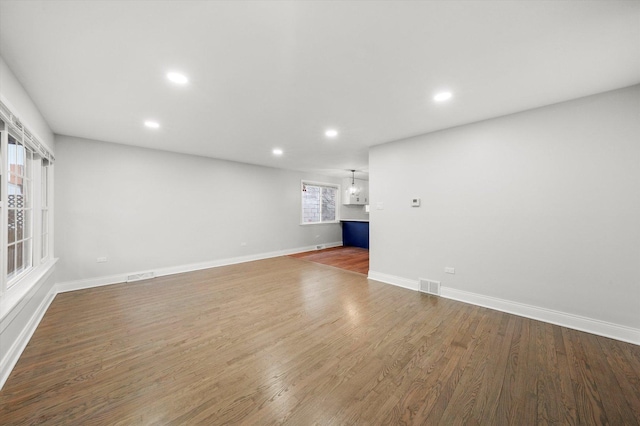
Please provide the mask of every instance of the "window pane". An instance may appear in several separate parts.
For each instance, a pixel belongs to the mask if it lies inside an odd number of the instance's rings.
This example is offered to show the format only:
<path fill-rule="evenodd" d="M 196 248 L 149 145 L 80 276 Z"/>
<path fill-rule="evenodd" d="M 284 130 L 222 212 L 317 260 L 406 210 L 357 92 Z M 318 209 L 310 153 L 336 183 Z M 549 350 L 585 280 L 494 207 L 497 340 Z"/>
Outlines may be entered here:
<path fill-rule="evenodd" d="M 22 167 L 25 163 L 25 149 L 23 145 L 18 142 L 17 141 L 15 145 L 16 147 L 16 163 L 15 163 L 18 167 L 16 173 L 21 175 L 24 176 L 24 172 L 22 168 Z"/>
<path fill-rule="evenodd" d="M 7 270 L 7 274 L 9 275 L 15 271 L 15 245 L 9 245 L 8 248 Z"/>
<path fill-rule="evenodd" d="M 307 223 L 320 222 L 320 187 L 316 186 L 304 185 L 303 188 L 303 221 Z"/>
<path fill-rule="evenodd" d="M 335 188 L 322 187 L 322 221 L 336 221 L 336 194 L 337 192 Z"/>
<path fill-rule="evenodd" d="M 16 139 L 9 135 L 8 140 L 8 153 L 7 157 L 8 163 L 6 163 L 10 165 L 13 164 L 17 164 L 17 143 Z M 7 170 L 12 171 L 10 166 Z"/>
<path fill-rule="evenodd" d="M 15 270 L 18 271 L 22 269 L 24 265 L 24 256 L 23 249 L 24 251 L 23 243 L 20 242 L 15 245 L 15 261 L 16 263 Z"/>
<path fill-rule="evenodd" d="M 8 242 L 9 244 L 15 242 L 16 225 L 15 220 L 15 210 L 9 208 L 8 213 L 8 228 L 7 226 Z"/>
<path fill-rule="evenodd" d="M 49 170 L 47 166 L 43 166 L 42 169 L 42 206 L 47 208 L 48 204 L 48 170 Z"/>
<path fill-rule="evenodd" d="M 16 241 L 20 241 L 20 240 L 24 239 L 25 235 L 24 234 L 24 228 L 25 222 L 24 217 L 25 219 L 25 214 L 24 210 L 16 210 L 14 214 L 15 214 Z"/>

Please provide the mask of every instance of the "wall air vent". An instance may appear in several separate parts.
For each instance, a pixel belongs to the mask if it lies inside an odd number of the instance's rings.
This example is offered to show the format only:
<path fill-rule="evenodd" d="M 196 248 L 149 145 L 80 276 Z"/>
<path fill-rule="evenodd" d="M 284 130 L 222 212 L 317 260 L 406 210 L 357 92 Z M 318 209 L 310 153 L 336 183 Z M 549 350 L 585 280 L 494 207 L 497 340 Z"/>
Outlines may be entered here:
<path fill-rule="evenodd" d="M 435 295 L 440 295 L 440 282 L 438 281 L 423 279 L 419 279 L 419 291 L 425 293 Z"/>
<path fill-rule="evenodd" d="M 142 272 L 144 273 L 140 273 L 129 275 L 128 274 L 127 278 L 126 282 L 132 282 L 137 281 L 154 278 L 155 276 L 154 272 Z"/>

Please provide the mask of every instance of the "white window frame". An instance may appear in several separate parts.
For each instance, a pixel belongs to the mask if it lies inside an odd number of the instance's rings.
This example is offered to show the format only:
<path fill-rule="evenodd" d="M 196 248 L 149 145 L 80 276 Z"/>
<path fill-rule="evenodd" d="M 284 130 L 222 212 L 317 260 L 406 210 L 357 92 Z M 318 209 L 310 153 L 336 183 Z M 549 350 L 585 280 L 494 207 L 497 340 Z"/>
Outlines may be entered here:
<path fill-rule="evenodd" d="M 300 192 L 300 225 L 316 225 L 333 224 L 340 223 L 341 188 L 339 184 L 302 180 L 299 190 Z M 304 222 L 304 206 L 303 189 L 305 185 L 319 187 L 325 187 L 334 189 L 336 192 L 336 204 L 335 219 L 332 221 L 322 221 L 322 210 L 320 213 L 320 222 Z M 322 207 L 322 203 L 320 203 L 321 209 Z"/>
<path fill-rule="evenodd" d="M 41 202 L 40 207 L 40 220 L 39 222 L 41 227 L 39 237 L 40 248 L 38 252 L 41 263 L 45 262 L 50 258 L 51 248 L 50 244 L 51 234 L 51 217 L 52 213 L 51 204 L 51 187 L 52 163 L 46 159 L 40 159 L 40 198 Z"/>

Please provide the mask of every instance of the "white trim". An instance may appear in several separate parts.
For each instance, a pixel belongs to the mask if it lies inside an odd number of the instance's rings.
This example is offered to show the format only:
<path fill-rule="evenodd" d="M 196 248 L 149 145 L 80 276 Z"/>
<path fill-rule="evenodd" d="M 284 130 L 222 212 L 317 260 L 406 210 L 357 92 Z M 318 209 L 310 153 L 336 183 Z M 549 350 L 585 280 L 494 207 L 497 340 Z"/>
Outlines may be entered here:
<path fill-rule="evenodd" d="M 53 267 L 58 260 L 57 258 L 53 258 L 33 269 L 29 273 L 22 277 L 18 285 L 14 286 L 6 292 L 0 300 L 0 333 L 5 330 L 2 324 L 8 324 L 21 308 L 20 305 L 30 299 L 34 292 L 38 287 L 38 283 L 42 281 L 45 276 L 49 276 Z"/>
<path fill-rule="evenodd" d="M 441 287 L 441 296 L 446 298 L 476 305 L 520 316 L 545 322 L 581 331 L 630 343 L 640 345 L 640 329 L 620 325 L 586 317 L 539 307 L 464 291 L 446 287 Z"/>
<path fill-rule="evenodd" d="M 4 123 L 0 128 L 0 192 L 6 192 L 8 187 L 7 183 L 6 158 L 6 153 L 8 150 L 8 124 Z M 6 268 L 9 260 L 4 260 L 0 262 L 0 322 L 8 310 L 9 306 L 13 306 L 14 302 L 10 303 L 6 302 L 7 285 L 6 274 Z M 8 215 L 5 202 L 0 201 L 0 258 L 4 259 L 6 255 L 7 245 L 7 239 L 5 235 L 7 231 Z"/>
<path fill-rule="evenodd" d="M 305 179 L 301 179 L 301 185 L 303 184 L 307 184 L 312 186 L 329 187 L 334 188 L 340 190 L 341 186 L 339 183 L 322 182 L 318 181 L 314 181 Z"/>
<path fill-rule="evenodd" d="M 373 280 L 412 290 L 417 291 L 419 290 L 419 281 L 415 280 L 416 281 L 400 277 L 382 273 L 369 270 L 368 274 L 368 278 Z"/>
<path fill-rule="evenodd" d="M 127 276 L 132 274 L 119 274 L 117 275 L 105 276 L 81 280 L 72 281 L 55 284 L 56 293 L 62 293 L 79 290 L 97 287 L 114 284 L 126 282 Z"/>
<path fill-rule="evenodd" d="M 0 390 L 2 388 L 38 326 L 49 306 L 57 294 L 55 285 L 53 285 L 45 296 L 40 304 L 31 316 L 27 324 L 21 331 L 17 339 L 13 341 L 8 349 L 0 360 Z M 50 277 L 53 272 L 54 268 L 50 266 L 47 271 L 38 278 L 39 284 L 32 287 L 39 289 L 41 285 L 45 283 Z M 4 318 L 2 322 L 6 324 L 13 319 L 8 318 Z M 56 262 L 51 261 L 51 266 Z M 12 312 L 16 311 L 15 306 Z"/>
<path fill-rule="evenodd" d="M 156 269 L 152 270 L 138 271 L 108 276 L 98 277 L 82 280 L 65 282 L 56 284 L 56 288 L 59 293 L 102 286 L 126 282 L 129 275 L 141 274 L 148 272 L 152 272 L 157 276 L 164 276 L 218 267 L 282 256 L 316 250 L 316 245 L 249 255 L 203 262 Z M 324 248 L 329 248 L 342 246 L 342 242 L 322 243 Z"/>
<path fill-rule="evenodd" d="M 441 286 L 441 297 L 516 315 L 553 324 L 638 345 L 640 345 L 640 329 L 630 327 L 572 314 L 539 307 L 464 291 L 449 287 Z M 419 287 L 419 281 L 373 271 L 369 271 L 368 278 L 377 281 L 416 291 Z"/>

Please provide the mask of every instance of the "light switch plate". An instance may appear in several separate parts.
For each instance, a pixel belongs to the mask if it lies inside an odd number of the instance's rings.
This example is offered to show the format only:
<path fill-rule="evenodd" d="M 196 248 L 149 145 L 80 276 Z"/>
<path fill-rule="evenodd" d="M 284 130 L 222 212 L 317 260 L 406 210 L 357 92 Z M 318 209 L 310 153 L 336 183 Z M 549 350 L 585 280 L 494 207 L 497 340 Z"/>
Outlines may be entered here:
<path fill-rule="evenodd" d="M 413 207 L 419 207 L 421 203 L 421 202 L 420 198 L 412 198 L 411 205 Z"/>

